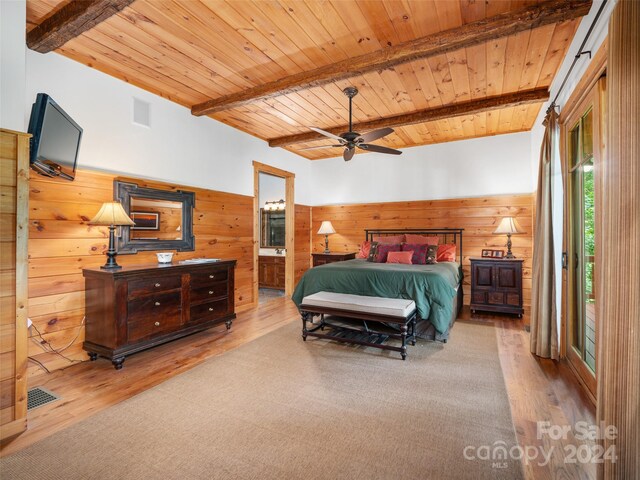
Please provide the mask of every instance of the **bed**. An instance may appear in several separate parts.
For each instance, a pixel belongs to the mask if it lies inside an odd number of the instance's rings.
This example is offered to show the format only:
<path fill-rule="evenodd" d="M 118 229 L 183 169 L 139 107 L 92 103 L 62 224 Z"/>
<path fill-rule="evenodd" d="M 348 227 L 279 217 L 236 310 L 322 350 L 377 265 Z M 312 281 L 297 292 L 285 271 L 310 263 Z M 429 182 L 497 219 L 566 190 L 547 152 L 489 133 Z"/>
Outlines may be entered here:
<path fill-rule="evenodd" d="M 462 257 L 462 237 L 463 229 L 411 229 L 393 230 L 389 229 L 365 230 L 366 240 L 371 242 L 374 237 L 407 234 L 438 236 L 441 244 L 456 244 L 456 262 L 444 262 L 431 265 L 413 265 L 378 263 L 367 262 L 365 258 L 332 263 L 310 269 L 303 275 L 292 296 L 294 302 L 298 307 L 305 296 L 323 291 L 389 298 L 402 298 L 414 300 L 418 311 L 417 335 L 421 338 L 446 342 L 451 328 L 462 306 L 463 297 L 461 261 Z"/>

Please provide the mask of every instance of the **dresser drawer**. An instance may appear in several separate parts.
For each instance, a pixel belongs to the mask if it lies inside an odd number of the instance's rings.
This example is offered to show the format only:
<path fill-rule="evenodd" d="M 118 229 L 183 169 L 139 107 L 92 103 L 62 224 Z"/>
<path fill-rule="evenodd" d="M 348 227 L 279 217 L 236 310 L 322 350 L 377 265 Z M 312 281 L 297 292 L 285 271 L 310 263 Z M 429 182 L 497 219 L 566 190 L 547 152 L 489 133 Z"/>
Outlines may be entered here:
<path fill-rule="evenodd" d="M 133 343 L 143 339 L 171 332 L 182 328 L 182 318 L 180 310 L 172 310 L 170 314 L 159 316 L 151 316 L 145 317 L 138 321 L 129 321 L 128 326 L 128 339 L 129 343 Z"/>
<path fill-rule="evenodd" d="M 205 303 L 191 307 L 190 314 L 190 322 L 200 322 L 214 320 L 223 316 L 229 313 L 229 302 L 227 297 L 216 301 Z"/>
<path fill-rule="evenodd" d="M 213 268 L 204 272 L 192 273 L 191 276 L 191 285 L 192 289 L 197 289 L 201 287 L 208 286 L 218 282 L 226 282 L 228 279 L 228 272 L 227 268 Z"/>
<path fill-rule="evenodd" d="M 200 302 L 204 300 L 213 299 L 229 295 L 228 294 L 228 282 L 219 282 L 208 286 L 200 288 L 191 288 L 191 302 L 194 303 Z"/>
<path fill-rule="evenodd" d="M 153 294 L 149 295 L 129 301 L 127 308 L 128 310 L 128 322 L 135 322 L 143 320 L 147 318 L 158 318 L 166 316 L 172 316 L 180 313 L 181 307 L 181 291 L 173 291 L 175 292 Z"/>
<path fill-rule="evenodd" d="M 128 282 L 128 292 L 129 298 L 137 297 L 156 292 L 160 292 L 169 290 L 180 289 L 182 284 L 182 279 L 181 275 L 169 275 L 159 278 L 153 278 L 133 279 Z"/>

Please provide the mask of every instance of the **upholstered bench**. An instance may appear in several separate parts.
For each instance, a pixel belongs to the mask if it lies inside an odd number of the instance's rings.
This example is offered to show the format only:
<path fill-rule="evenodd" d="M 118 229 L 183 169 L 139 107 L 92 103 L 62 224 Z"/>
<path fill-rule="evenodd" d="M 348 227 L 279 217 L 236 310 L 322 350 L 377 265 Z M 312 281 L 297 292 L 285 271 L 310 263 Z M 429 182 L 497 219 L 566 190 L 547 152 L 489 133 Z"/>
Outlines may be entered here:
<path fill-rule="evenodd" d="M 414 300 L 375 297 L 329 292 L 319 292 L 305 297 L 299 307 L 303 325 L 302 334 L 303 340 L 310 336 L 400 352 L 403 360 L 407 357 L 407 340 L 415 346 L 416 306 Z M 389 337 L 401 340 L 401 346 L 389 345 L 384 343 Z M 314 324 L 312 319 L 316 315 L 320 315 L 320 321 Z M 384 330 L 380 324 L 392 327 Z M 306 325 L 311 322 L 310 328 Z M 356 323 L 360 323 L 360 329 Z"/>

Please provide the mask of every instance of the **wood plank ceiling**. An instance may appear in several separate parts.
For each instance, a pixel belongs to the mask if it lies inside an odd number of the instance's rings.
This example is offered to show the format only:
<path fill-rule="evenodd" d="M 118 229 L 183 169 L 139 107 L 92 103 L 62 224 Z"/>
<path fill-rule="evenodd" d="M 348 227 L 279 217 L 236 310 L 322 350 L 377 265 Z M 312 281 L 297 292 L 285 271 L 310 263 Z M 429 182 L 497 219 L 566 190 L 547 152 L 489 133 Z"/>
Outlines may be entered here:
<path fill-rule="evenodd" d="M 58 48 L 56 52 L 190 108 L 195 105 L 293 75 L 501 14 L 544 2 L 534 0 L 238 0 L 139 0 Z M 341 93 L 344 86 L 355 85 L 361 92 L 354 100 L 354 122 L 358 123 L 496 96 L 549 87 L 576 31 L 579 19 L 529 29 L 469 47 L 315 87 L 254 102 L 211 114 L 211 117 L 267 141 L 309 132 L 308 125 L 328 129 L 348 124 L 347 98 Z M 398 148 L 530 130 L 542 106 L 542 101 L 397 127 L 394 133 L 374 143 Z M 27 31 L 31 30 L 69 1 L 27 0 Z M 283 147 L 310 160 L 340 156 L 340 149 L 299 150 L 332 142 L 314 140 Z"/>

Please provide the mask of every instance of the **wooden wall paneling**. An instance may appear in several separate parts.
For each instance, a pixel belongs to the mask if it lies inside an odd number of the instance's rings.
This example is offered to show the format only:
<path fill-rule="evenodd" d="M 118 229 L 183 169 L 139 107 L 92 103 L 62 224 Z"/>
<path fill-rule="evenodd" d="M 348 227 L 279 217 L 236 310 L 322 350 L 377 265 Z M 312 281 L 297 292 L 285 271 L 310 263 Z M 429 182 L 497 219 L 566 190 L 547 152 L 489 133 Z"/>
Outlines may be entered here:
<path fill-rule="evenodd" d="M 364 230 L 368 228 L 464 228 L 464 258 L 462 264 L 464 274 L 465 296 L 465 304 L 469 305 L 470 285 L 470 257 L 481 257 L 482 248 L 506 250 L 506 236 L 492 234 L 503 216 L 515 216 L 526 234 L 512 236 L 514 256 L 523 259 L 523 297 L 526 312 L 530 308 L 531 294 L 531 261 L 533 253 L 533 230 L 534 198 L 533 194 L 523 194 L 457 199 L 363 204 L 320 206 L 312 208 L 311 236 L 312 252 L 320 253 L 324 250 L 323 238 L 314 235 L 323 220 L 330 220 L 338 233 L 331 236 L 331 243 L 336 251 L 357 251 L 364 238 Z"/>
<path fill-rule="evenodd" d="M 115 178 L 136 183 L 141 186 L 171 190 L 182 189 L 195 192 L 194 225 L 196 248 L 194 252 L 175 252 L 174 261 L 198 257 L 235 258 L 238 262 L 235 275 L 235 302 L 237 311 L 254 304 L 252 283 L 253 259 L 252 197 L 180 185 L 175 185 L 79 169 L 73 182 L 63 182 L 33 175 L 29 183 L 29 260 L 28 265 L 30 314 L 35 325 L 49 344 L 56 349 L 66 348 L 62 353 L 73 361 L 85 360 L 86 356 L 81 346 L 84 336 L 84 280 L 81 273 L 83 268 L 96 267 L 104 263 L 104 252 L 107 247 L 107 231 L 102 227 L 89 226 L 88 222 L 104 202 L 113 199 L 113 182 Z M 69 361 L 52 352 L 32 328 L 28 347 L 30 356 L 41 362 L 51 371 L 68 366 Z M 157 263 L 155 252 L 141 252 L 134 255 L 119 255 L 118 262 L 123 265 Z M 41 368 L 35 363 L 29 363 L 29 376 L 42 372 Z"/>
<path fill-rule="evenodd" d="M 4 231 L 0 243 L 0 437 L 3 441 L 24 431 L 27 426 L 27 313 L 28 303 L 27 280 L 28 199 L 29 163 L 29 134 L 1 129 L 0 134 L 0 162 L 4 171 L 1 177 L 0 188 L 0 215 Z"/>

